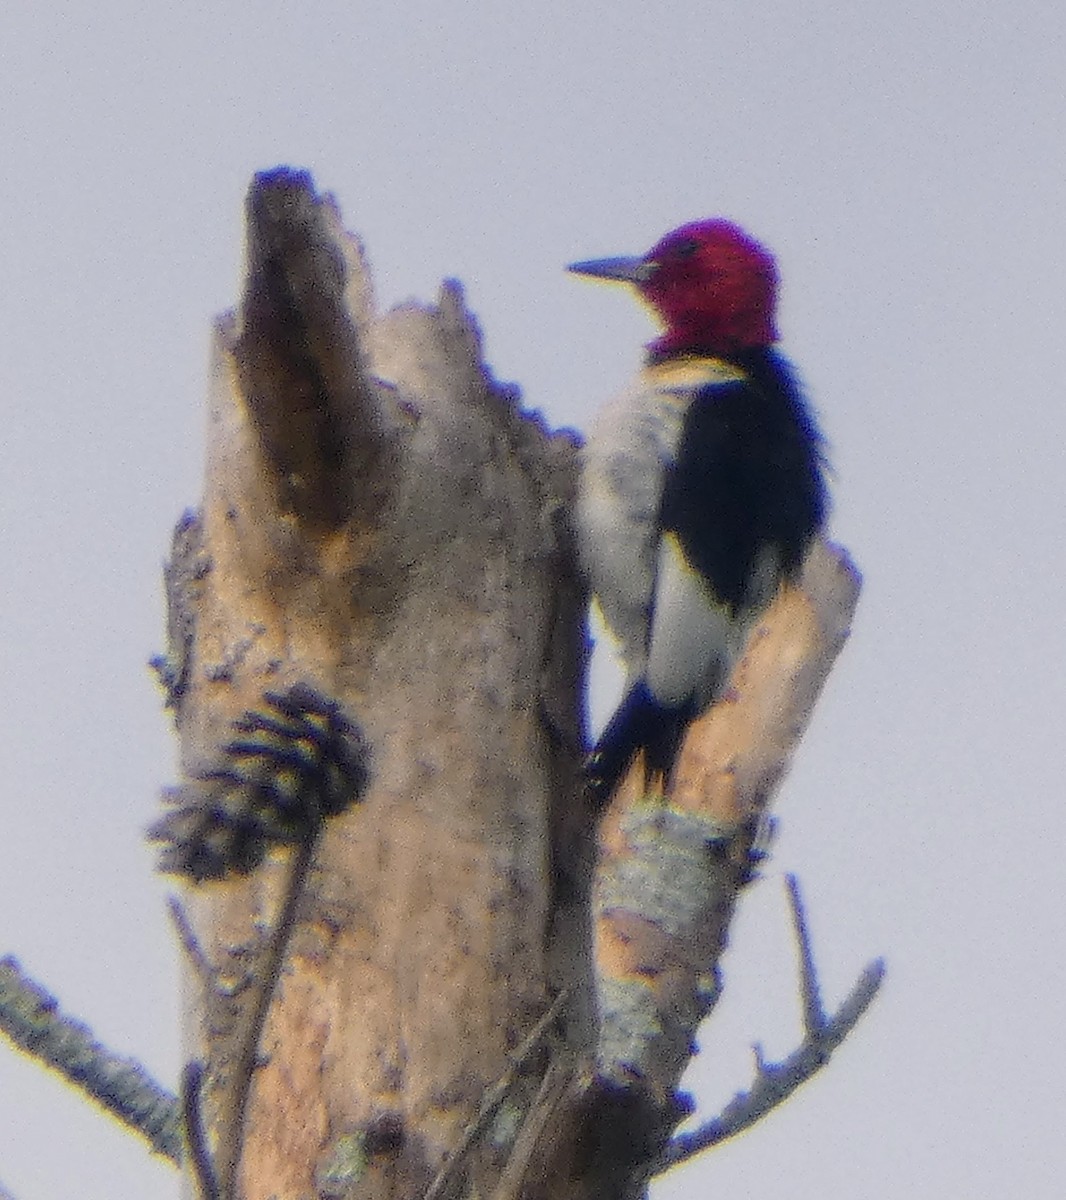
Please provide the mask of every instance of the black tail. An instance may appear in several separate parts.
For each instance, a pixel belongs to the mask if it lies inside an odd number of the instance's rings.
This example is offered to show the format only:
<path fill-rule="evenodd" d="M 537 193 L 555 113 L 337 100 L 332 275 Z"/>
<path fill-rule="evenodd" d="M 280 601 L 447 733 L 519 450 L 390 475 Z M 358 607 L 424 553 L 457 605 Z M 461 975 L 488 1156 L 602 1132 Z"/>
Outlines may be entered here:
<path fill-rule="evenodd" d="M 691 716 L 687 706 L 680 708 L 665 707 L 656 700 L 641 679 L 629 691 L 612 717 L 586 762 L 586 791 L 596 808 L 605 805 L 637 753 L 644 750 L 647 773 L 660 772 L 665 776 L 669 774 L 679 749 L 682 736 Z"/>

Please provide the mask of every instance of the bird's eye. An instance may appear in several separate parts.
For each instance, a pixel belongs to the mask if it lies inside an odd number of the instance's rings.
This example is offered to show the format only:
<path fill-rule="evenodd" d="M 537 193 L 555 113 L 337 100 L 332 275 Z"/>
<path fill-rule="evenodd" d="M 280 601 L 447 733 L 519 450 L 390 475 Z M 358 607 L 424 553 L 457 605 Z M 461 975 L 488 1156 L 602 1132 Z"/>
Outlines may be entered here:
<path fill-rule="evenodd" d="M 699 247 L 698 241 L 690 239 L 678 243 L 674 248 L 674 256 L 681 259 L 690 258 L 695 254 Z"/>

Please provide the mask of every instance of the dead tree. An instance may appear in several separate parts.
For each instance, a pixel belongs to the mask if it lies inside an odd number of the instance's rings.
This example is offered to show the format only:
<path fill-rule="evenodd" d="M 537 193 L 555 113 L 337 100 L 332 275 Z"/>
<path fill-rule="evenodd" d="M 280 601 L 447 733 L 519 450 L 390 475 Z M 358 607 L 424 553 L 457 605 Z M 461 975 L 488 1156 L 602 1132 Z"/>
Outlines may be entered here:
<path fill-rule="evenodd" d="M 881 976 L 874 963 L 835 1018 L 822 1012 L 797 902 L 807 1040 L 785 1064 L 762 1065 L 751 1090 L 692 1135 L 672 1136 L 687 1107 L 676 1086 L 720 989 L 717 965 L 736 898 L 757 867 L 764 814 L 851 621 L 859 580 L 843 552 L 820 545 L 759 626 L 727 696 L 690 730 L 669 795 L 643 796 L 634 771 L 599 822 L 581 793 L 584 594 L 575 569 L 569 514 L 575 479 L 575 441 L 521 410 L 516 392 L 491 378 L 458 285 L 445 284 L 437 304 L 376 312 L 362 248 L 304 174 L 282 169 L 257 176 L 249 193 L 246 280 L 240 308 L 216 326 L 203 506 L 179 524 L 168 569 L 169 651 L 158 663 L 180 736 L 183 777 L 154 831 L 167 868 L 186 878 L 174 910 L 186 957 L 185 1075 L 177 1098 L 95 1045 L 8 962 L 0 971 L 0 1022 L 177 1161 L 203 1196 L 221 1200 L 535 1198 L 636 1197 L 654 1173 L 746 1126 L 816 1070 L 869 1004 Z M 88 1068 L 68 1070 L 64 1052 L 40 1047 L 75 1041 Z"/>

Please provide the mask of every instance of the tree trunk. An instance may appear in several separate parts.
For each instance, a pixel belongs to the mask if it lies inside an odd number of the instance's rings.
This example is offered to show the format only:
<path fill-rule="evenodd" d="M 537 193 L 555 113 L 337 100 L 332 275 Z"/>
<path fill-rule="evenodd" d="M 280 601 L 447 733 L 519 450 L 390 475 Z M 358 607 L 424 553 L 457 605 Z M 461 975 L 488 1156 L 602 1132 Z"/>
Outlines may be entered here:
<path fill-rule="evenodd" d="M 200 805 L 204 823 L 218 817 L 216 781 L 242 715 L 264 711 L 264 696 L 306 685 L 338 707 L 369 745 L 369 785 L 359 802 L 325 821 L 320 836 L 188 885 L 186 1056 L 207 1068 L 188 1103 L 202 1107 L 211 1175 L 223 1200 L 359 1196 L 361 1200 L 415 1200 L 452 1155 L 455 1170 L 435 1183 L 436 1193 L 561 1197 L 629 1194 L 642 1187 L 682 1109 L 675 1091 L 696 1027 L 717 994 L 715 968 L 735 896 L 750 873 L 755 827 L 845 634 L 857 591 L 856 576 L 822 549 L 764 624 L 727 700 L 691 733 L 670 795 L 650 801 L 629 781 L 608 812 L 593 904 L 589 898 L 597 823 L 581 796 L 584 595 L 576 574 L 569 523 L 576 468 L 573 439 L 550 432 L 489 375 L 458 286 L 446 284 L 437 304 L 375 313 L 363 250 L 306 176 L 282 169 L 256 177 L 248 199 L 247 283 L 239 311 L 216 326 L 204 505 L 179 526 L 169 570 L 170 642 L 166 672 L 187 781 L 177 800 Z M 515 1051 L 558 996 L 562 1013 L 535 1046 Z M 484 1097 L 511 1070 L 491 1114 Z"/>

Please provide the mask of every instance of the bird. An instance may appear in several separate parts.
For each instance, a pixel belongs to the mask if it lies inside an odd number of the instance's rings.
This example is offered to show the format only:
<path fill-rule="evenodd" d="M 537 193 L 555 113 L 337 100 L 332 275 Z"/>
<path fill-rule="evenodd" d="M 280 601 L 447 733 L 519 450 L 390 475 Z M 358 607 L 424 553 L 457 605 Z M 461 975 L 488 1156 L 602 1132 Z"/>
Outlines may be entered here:
<path fill-rule="evenodd" d="M 633 385 L 595 416 L 580 452 L 575 518 L 578 561 L 607 627 L 616 639 L 627 674 L 623 699 L 587 759 L 586 791 L 596 805 L 604 805 L 638 753 L 644 753 L 645 787 L 655 778 L 666 789 L 686 728 L 724 693 L 750 632 L 783 583 L 797 576 L 810 545 L 825 526 L 828 504 L 824 439 L 795 372 L 776 347 L 778 271 L 774 256 L 736 223 L 717 216 L 684 224 L 665 235 L 645 255 L 575 262 L 566 269 L 581 276 L 629 284 L 662 326 Z"/>

